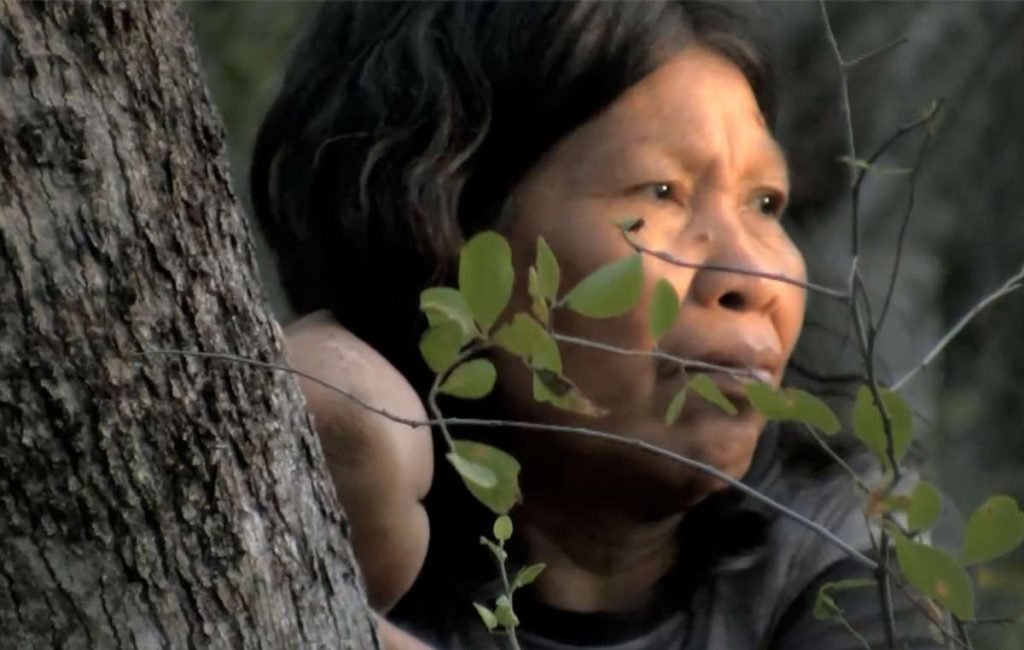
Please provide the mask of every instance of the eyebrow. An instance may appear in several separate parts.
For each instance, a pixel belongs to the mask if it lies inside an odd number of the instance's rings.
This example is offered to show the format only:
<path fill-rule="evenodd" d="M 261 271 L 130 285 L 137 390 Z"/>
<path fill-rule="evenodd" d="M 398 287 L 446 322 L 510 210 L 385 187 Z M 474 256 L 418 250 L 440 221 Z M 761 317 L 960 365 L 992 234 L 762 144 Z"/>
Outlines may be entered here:
<path fill-rule="evenodd" d="M 639 161 L 655 163 L 659 168 L 670 165 L 672 170 L 686 173 L 690 171 L 688 163 L 695 157 L 675 155 L 673 151 L 655 138 L 646 137 L 610 143 L 600 151 L 599 155 L 594 158 L 595 162 L 600 159 L 608 160 Z M 763 176 L 762 165 L 769 165 L 782 171 L 782 181 L 789 184 L 789 167 L 786 155 L 780 144 L 769 134 L 762 140 L 766 146 L 758 146 L 757 152 L 750 157 L 741 177 L 746 179 Z"/>

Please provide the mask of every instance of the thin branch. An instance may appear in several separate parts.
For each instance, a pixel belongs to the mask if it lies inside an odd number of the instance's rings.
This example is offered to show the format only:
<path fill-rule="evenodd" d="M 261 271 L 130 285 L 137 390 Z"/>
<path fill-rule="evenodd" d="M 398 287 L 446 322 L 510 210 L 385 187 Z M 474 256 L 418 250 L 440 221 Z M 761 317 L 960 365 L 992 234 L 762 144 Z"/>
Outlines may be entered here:
<path fill-rule="evenodd" d="M 369 403 L 352 393 L 323 380 L 315 376 L 284 364 L 265 362 L 225 353 L 194 351 L 174 349 L 152 349 L 127 355 L 131 357 L 140 357 L 161 355 L 170 356 L 204 358 L 238 363 L 264 369 L 285 372 L 308 380 L 348 399 L 368 411 L 386 418 L 392 421 L 414 428 L 432 424 L 418 419 L 408 418 L 396 415 L 384 409 Z"/>
<path fill-rule="evenodd" d="M 867 640 L 859 633 L 852 626 L 841 614 L 837 619 L 850 634 L 856 638 L 856 639 L 865 650 L 871 650 L 871 646 Z"/>
<path fill-rule="evenodd" d="M 896 633 L 895 616 L 892 598 L 891 580 L 891 574 L 889 566 L 889 559 L 890 537 L 883 532 L 881 538 L 881 551 L 879 565 L 876 571 L 878 582 L 879 594 L 882 606 L 885 633 L 888 648 L 895 648 Z"/>
<path fill-rule="evenodd" d="M 953 617 L 954 623 L 958 633 L 958 637 L 963 641 L 964 645 L 968 648 L 973 648 L 973 644 L 967 628 L 962 620 L 958 617 L 954 615 Z"/>
<path fill-rule="evenodd" d="M 821 525 L 792 510 L 779 502 L 710 465 L 662 448 L 642 440 L 625 438 L 612 433 L 581 427 L 541 423 L 472 418 L 448 418 L 447 423 L 453 426 L 476 426 L 498 428 L 513 428 L 571 434 L 583 437 L 610 442 L 639 450 L 674 461 L 718 479 L 750 497 L 768 506 L 780 514 L 813 531 L 842 550 L 850 557 L 864 566 L 873 570 L 877 568 L 878 564 Z"/>
<path fill-rule="evenodd" d="M 933 347 L 927 355 L 892 386 L 892 391 L 899 391 L 922 370 L 932 363 L 935 359 L 956 336 L 984 309 L 994 302 L 1020 288 L 1024 283 L 1024 266 L 1018 272 L 1006 280 L 1004 284 L 981 300 L 965 314 L 959 320 Z"/>
<path fill-rule="evenodd" d="M 893 41 L 848 61 L 843 62 L 843 68 L 849 69 L 861 64 L 870 59 L 890 51 L 904 44 L 909 40 L 905 35 Z"/>
<path fill-rule="evenodd" d="M 927 619 L 941 632 L 946 640 L 951 640 L 962 648 L 969 649 L 957 636 L 956 634 L 945 625 L 943 621 L 938 619 L 935 613 L 926 603 L 922 602 L 913 594 L 909 590 L 901 581 L 896 580 L 892 583 L 901 591 L 908 601 L 924 614 Z"/>
<path fill-rule="evenodd" d="M 912 133 L 922 126 L 931 126 L 938 112 L 944 104 L 944 99 L 940 98 L 933 103 L 920 117 L 900 127 L 875 150 L 863 164 L 857 166 L 857 174 L 854 185 L 858 190 L 869 172 L 874 168 L 874 164 L 892 147 L 907 135 Z"/>
<path fill-rule="evenodd" d="M 890 485 L 898 483 L 900 470 L 895 454 L 891 420 L 880 395 L 875 376 L 874 359 L 874 333 L 866 331 L 858 295 L 858 287 L 862 287 L 858 261 L 860 249 L 860 231 L 859 214 L 860 184 L 867 170 L 857 171 L 856 166 L 851 166 L 850 202 L 851 252 L 852 257 L 850 275 L 848 303 L 856 331 L 868 386 L 880 413 L 887 442 L 887 455 L 893 471 L 893 480 Z M 840 101 L 844 119 L 849 161 L 857 161 L 848 83 L 848 65 L 842 57 L 835 34 L 831 26 L 824 0 L 819 0 L 827 37 L 838 65 L 840 80 Z M 896 629 L 891 597 L 891 581 L 889 567 L 889 538 L 883 528 L 881 532 L 880 547 L 881 553 L 876 573 L 882 606 L 887 648 L 895 650 Z M 870 302 L 861 290 L 870 328 L 871 325 Z"/>
<path fill-rule="evenodd" d="M 811 282 L 803 281 L 781 274 L 765 272 L 735 266 L 714 264 L 695 263 L 682 260 L 667 252 L 650 248 L 637 241 L 629 232 L 624 230 L 622 235 L 632 248 L 638 252 L 650 255 L 675 266 L 692 269 L 733 273 L 763 278 L 799 287 L 805 290 L 815 292 L 844 302 L 848 302 L 849 296 L 847 292 Z"/>
<path fill-rule="evenodd" d="M 843 58 L 834 32 L 831 25 L 824 0 L 819 0 L 820 7 L 824 22 L 826 35 L 837 63 L 840 77 L 840 102 L 846 128 L 845 133 L 849 158 L 853 160 L 857 160 L 852 121 L 852 115 L 847 78 L 848 64 Z M 852 256 L 856 259 L 859 254 L 859 228 L 858 205 L 859 196 L 857 192 L 851 192 L 851 240 Z M 855 171 L 851 178 L 851 190 L 855 187 L 857 175 Z"/>
<path fill-rule="evenodd" d="M 671 362 L 687 369 L 695 369 L 722 372 L 734 377 L 741 377 L 758 378 L 751 369 L 720 365 L 696 360 L 685 359 L 668 354 L 658 350 L 653 351 L 628 349 L 563 334 L 555 333 L 551 335 L 555 340 L 583 347 L 587 347 L 627 356 L 634 356 L 656 358 Z"/>
<path fill-rule="evenodd" d="M 864 381 L 863 375 L 858 373 L 825 373 L 812 369 L 808 366 L 794 360 L 790 360 L 788 365 L 800 376 L 820 384 L 831 384 L 846 385 L 860 383 Z"/>
<path fill-rule="evenodd" d="M 901 481 L 902 473 L 895 451 L 895 442 L 892 425 L 892 418 L 884 401 L 881 396 L 875 370 L 874 359 L 875 332 L 870 329 L 870 304 L 859 271 L 855 263 L 853 276 L 854 284 L 854 297 L 851 303 L 851 315 L 858 334 L 863 362 L 865 366 L 866 376 L 866 382 L 875 405 L 880 414 L 886 441 L 886 456 L 892 468 L 893 475 L 889 485 L 890 490 Z M 867 327 L 858 306 L 857 296 L 861 296 L 868 314 L 868 324 Z M 883 548 L 887 539 L 883 531 Z"/>
<path fill-rule="evenodd" d="M 932 136 L 928 135 L 921 145 L 910 176 L 908 197 L 897 239 L 896 250 L 888 285 L 882 308 L 878 319 L 873 329 L 875 337 L 881 330 L 889 310 L 894 293 L 895 287 L 901 264 L 904 247 L 905 238 L 909 225 L 915 202 L 916 184 L 919 172 Z"/>
<path fill-rule="evenodd" d="M 161 349 L 145 351 L 138 356 L 154 354 L 200 357 L 239 363 L 265 369 L 292 373 L 306 378 L 356 403 L 370 411 L 411 427 L 440 425 L 455 426 L 478 426 L 494 428 L 513 428 L 571 434 L 592 439 L 601 440 L 636 449 L 670 460 L 718 479 L 801 525 L 813 531 L 842 550 L 853 559 L 871 570 L 875 570 L 878 564 L 824 527 L 716 468 L 710 465 L 640 440 L 624 438 L 612 433 L 581 427 L 541 423 L 472 418 L 444 418 L 424 420 L 397 417 L 356 397 L 348 391 L 285 365 L 257 361 L 229 354 Z"/>
<path fill-rule="evenodd" d="M 847 473 L 854 481 L 857 487 L 864 492 L 870 494 L 871 490 L 852 466 L 851 466 L 833 449 L 826 442 L 814 428 L 806 424 L 802 424 L 802 427 L 809 436 L 821 447 L 823 451 Z"/>

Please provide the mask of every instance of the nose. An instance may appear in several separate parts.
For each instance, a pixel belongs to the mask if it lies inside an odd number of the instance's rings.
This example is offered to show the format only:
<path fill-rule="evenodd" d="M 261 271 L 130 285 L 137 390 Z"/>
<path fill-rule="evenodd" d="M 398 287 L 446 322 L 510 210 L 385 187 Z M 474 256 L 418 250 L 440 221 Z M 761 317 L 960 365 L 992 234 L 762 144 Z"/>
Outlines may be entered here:
<path fill-rule="evenodd" d="M 778 292 L 777 282 L 767 278 L 736 271 L 771 272 L 766 255 L 760 251 L 760 246 L 737 227 L 720 223 L 715 227 L 702 234 L 707 246 L 707 255 L 703 261 L 703 266 L 696 271 L 691 284 L 691 294 L 698 304 L 710 308 L 720 308 L 734 312 L 765 312 L 769 310 Z"/>

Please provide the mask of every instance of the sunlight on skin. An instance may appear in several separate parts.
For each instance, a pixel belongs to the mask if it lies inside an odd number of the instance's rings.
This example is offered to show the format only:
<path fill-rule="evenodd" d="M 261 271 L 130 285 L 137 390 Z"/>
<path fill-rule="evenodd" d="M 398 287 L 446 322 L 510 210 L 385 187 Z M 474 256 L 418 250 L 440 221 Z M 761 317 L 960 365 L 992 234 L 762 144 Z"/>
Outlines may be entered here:
<path fill-rule="evenodd" d="M 642 217 L 646 225 L 636 237 L 642 244 L 698 263 L 732 265 L 805 280 L 804 261 L 778 221 L 788 193 L 788 173 L 782 153 L 764 124 L 747 80 L 730 62 L 706 49 L 691 46 L 629 90 L 603 112 L 565 137 L 539 162 L 513 193 L 515 219 L 508 234 L 517 271 L 517 290 L 509 310 L 527 309 L 525 270 L 532 261 L 538 235 L 545 237 L 562 265 L 563 288 L 570 287 L 595 269 L 633 252 L 613 223 L 625 217 Z M 676 527 L 686 509 L 723 485 L 720 481 L 643 453 L 570 437 L 538 440 L 524 433 L 523 444 L 512 443 L 511 452 L 523 461 L 523 492 L 531 496 L 517 513 L 535 560 L 549 563 L 538 584 L 542 597 L 552 605 L 579 610 L 632 607 L 676 560 Z M 758 370 L 776 386 L 803 324 L 805 289 L 755 276 L 682 268 L 645 256 L 646 288 L 639 307 L 623 317 L 593 321 L 567 312 L 557 314 L 557 332 L 626 349 L 652 349 L 646 310 L 655 281 L 664 276 L 683 298 L 678 320 L 660 347 L 672 356 Z M 514 359 L 497 356 L 504 410 L 525 419 L 595 427 L 704 461 L 738 478 L 747 470 L 765 419 L 747 406 L 734 418 L 697 399 L 690 400 L 674 427 L 663 424 L 665 409 L 686 378 L 677 368 L 651 357 L 618 355 L 590 347 L 561 346 L 567 376 L 610 414 L 595 421 L 533 402 L 528 375 Z M 719 387 L 743 406 L 743 382 L 724 373 L 711 373 Z"/>

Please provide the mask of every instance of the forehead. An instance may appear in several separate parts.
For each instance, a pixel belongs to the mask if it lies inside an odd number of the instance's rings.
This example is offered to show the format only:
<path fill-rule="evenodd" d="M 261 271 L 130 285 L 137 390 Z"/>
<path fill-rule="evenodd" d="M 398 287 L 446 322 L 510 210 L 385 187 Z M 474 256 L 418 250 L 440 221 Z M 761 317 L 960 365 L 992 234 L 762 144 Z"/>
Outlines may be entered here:
<path fill-rule="evenodd" d="M 772 166 L 785 168 L 785 158 L 780 148 L 768 130 L 750 85 L 740 70 L 723 56 L 703 47 L 689 47 L 671 59 L 622 95 L 603 112 L 570 135 L 563 144 L 576 161 L 606 161 L 611 158 L 649 154 L 668 156 L 685 165 L 712 161 L 735 166 Z"/>

